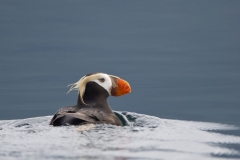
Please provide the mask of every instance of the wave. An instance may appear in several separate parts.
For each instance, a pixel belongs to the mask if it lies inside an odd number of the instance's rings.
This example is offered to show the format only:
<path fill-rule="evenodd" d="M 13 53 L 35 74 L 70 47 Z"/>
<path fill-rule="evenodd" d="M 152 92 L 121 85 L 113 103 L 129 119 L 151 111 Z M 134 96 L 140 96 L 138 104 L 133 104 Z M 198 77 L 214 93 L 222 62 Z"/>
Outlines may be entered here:
<path fill-rule="evenodd" d="M 48 125 L 52 116 L 39 117 L 16 120 L 4 120 L 0 121 L 0 159 L 77 159 L 203 159 L 207 159 L 240 158 L 240 152 L 238 149 L 240 145 L 240 136 L 228 135 L 218 132 L 221 131 L 238 130 L 238 127 L 231 125 L 203 122 L 198 122 L 177 120 L 163 119 L 157 117 L 129 112 L 124 112 L 116 111 L 115 113 L 122 121 L 125 126 L 121 127 L 104 124 L 99 124 L 90 130 L 79 132 L 77 126 L 69 126 L 55 127 Z M 230 145 L 237 147 L 229 147 Z"/>

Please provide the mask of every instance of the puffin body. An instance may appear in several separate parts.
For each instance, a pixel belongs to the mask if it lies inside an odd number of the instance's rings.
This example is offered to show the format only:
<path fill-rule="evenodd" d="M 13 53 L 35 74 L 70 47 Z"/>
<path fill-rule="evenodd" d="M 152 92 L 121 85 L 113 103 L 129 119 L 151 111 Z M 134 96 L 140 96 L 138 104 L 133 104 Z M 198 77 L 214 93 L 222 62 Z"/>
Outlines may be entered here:
<path fill-rule="evenodd" d="M 131 88 L 128 82 L 120 78 L 115 76 L 102 73 L 96 73 L 90 74 L 83 76 L 79 81 L 75 83 L 70 85 L 71 87 L 69 92 L 75 89 L 79 90 L 77 105 L 72 106 L 68 106 L 60 109 L 57 112 L 53 117 L 49 125 L 57 126 L 66 125 L 82 125 L 91 123 L 92 124 L 97 124 L 102 123 L 120 126 L 122 126 L 121 122 L 111 109 L 107 100 L 108 96 L 112 95 L 113 96 L 121 96 L 131 92 Z"/>

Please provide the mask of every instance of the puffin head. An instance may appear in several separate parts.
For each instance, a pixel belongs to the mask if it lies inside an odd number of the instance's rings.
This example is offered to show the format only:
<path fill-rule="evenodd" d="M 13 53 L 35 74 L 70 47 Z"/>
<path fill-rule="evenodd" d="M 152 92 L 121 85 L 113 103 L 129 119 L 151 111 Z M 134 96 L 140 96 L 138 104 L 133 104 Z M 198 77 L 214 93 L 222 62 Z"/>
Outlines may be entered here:
<path fill-rule="evenodd" d="M 114 96 L 121 96 L 131 92 L 131 88 L 128 82 L 116 76 L 110 75 L 103 73 L 95 73 L 93 74 L 88 74 L 84 76 L 83 76 L 78 82 L 68 85 L 71 86 L 69 91 L 68 92 L 68 93 L 73 90 L 75 89 L 79 91 L 79 93 L 80 99 L 83 104 L 86 104 L 83 99 L 84 94 L 86 89 L 86 87 L 89 82 L 93 82 L 97 84 L 101 87 L 106 90 L 109 95 Z"/>

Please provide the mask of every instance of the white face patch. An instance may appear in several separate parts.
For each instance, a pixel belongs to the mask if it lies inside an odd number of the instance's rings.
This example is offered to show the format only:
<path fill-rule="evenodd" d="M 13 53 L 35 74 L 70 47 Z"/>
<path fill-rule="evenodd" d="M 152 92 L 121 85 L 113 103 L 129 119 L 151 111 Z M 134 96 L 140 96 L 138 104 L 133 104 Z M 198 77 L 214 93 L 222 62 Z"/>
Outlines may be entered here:
<path fill-rule="evenodd" d="M 111 95 L 112 82 L 110 78 L 107 74 L 101 73 L 100 75 L 99 73 L 98 79 L 92 80 L 91 81 L 96 83 L 103 87 L 107 92 L 108 90 L 109 95 Z"/>
<path fill-rule="evenodd" d="M 87 76 L 83 76 L 78 82 L 68 85 L 70 86 L 69 92 L 75 89 L 79 90 L 79 95 L 81 100 L 84 105 L 86 103 L 83 100 L 83 96 L 85 92 L 86 86 L 87 83 L 91 81 L 94 82 L 95 82 L 101 86 L 111 95 L 112 81 L 111 79 L 112 78 L 116 78 L 116 76 L 109 75 L 108 75 L 104 73 L 98 73 Z M 112 77 L 110 78 L 110 76 Z"/>

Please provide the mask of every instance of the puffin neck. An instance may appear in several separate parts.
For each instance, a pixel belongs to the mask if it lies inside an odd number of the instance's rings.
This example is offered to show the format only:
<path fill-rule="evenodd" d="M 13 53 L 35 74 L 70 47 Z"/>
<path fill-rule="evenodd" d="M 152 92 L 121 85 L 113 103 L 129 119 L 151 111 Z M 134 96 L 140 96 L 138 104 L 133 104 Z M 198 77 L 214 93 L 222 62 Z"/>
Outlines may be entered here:
<path fill-rule="evenodd" d="M 109 93 L 102 87 L 96 83 L 94 82 L 88 82 L 86 86 L 86 88 L 83 97 L 83 101 L 86 103 L 84 104 L 93 105 L 93 104 L 100 107 L 101 106 L 105 107 L 105 106 L 109 107 L 107 100 Z M 78 105 L 83 105 L 83 104 L 80 98 L 80 96 L 78 93 Z"/>

